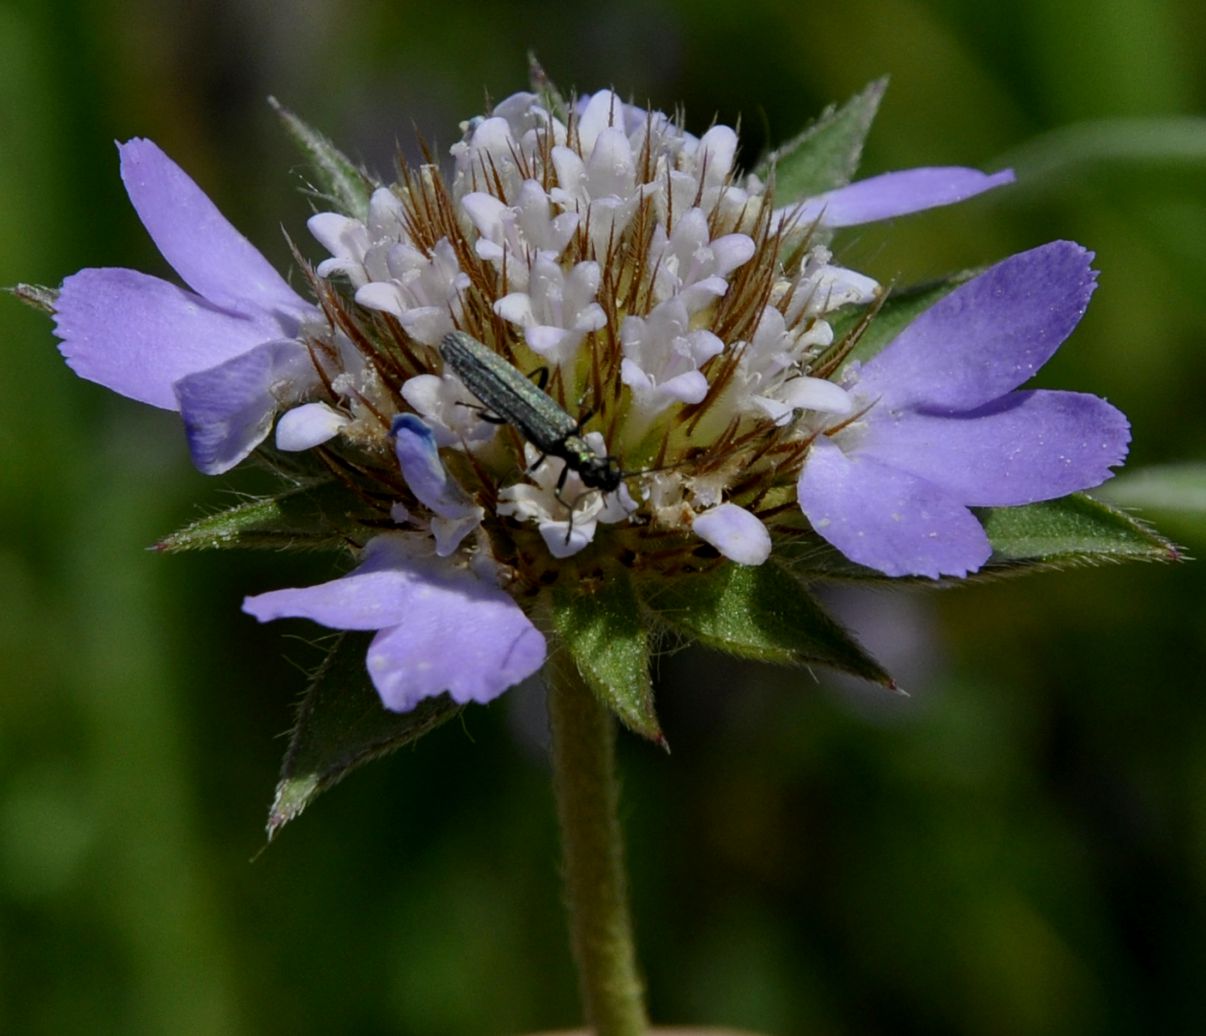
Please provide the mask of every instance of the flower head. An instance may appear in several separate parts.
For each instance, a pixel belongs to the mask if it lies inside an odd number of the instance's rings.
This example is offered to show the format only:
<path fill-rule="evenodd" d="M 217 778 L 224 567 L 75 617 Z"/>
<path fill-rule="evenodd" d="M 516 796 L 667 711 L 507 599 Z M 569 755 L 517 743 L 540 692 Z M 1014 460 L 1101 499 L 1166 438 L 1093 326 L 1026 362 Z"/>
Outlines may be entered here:
<path fill-rule="evenodd" d="M 988 560 L 988 541 L 969 507 L 1034 502 L 1100 483 L 1126 452 L 1126 420 L 1103 400 L 1071 393 L 1015 391 L 1057 348 L 1082 315 L 1094 280 L 1083 249 L 1061 242 L 1007 260 L 951 293 L 862 366 L 850 358 L 883 293 L 873 279 L 836 263 L 824 231 L 958 201 L 1012 179 L 965 169 L 921 169 L 886 175 L 778 206 L 768 181 L 740 172 L 735 131 L 718 125 L 697 138 L 675 120 L 602 91 L 562 106 L 542 94 L 518 93 L 464 126 L 448 180 L 435 165 L 404 169 L 398 183 L 376 186 L 357 210 L 314 214 L 308 226 L 328 254 L 310 276 L 317 304 L 299 298 L 162 153 L 142 141 L 123 146 L 123 174 L 138 212 L 192 293 L 130 271 L 86 271 L 65 282 L 58 313 L 64 352 L 78 372 L 137 399 L 182 410 L 195 457 L 206 471 L 224 470 L 264 440 L 277 413 L 275 447 L 308 456 L 374 514 L 350 539 L 360 565 L 329 583 L 248 597 L 245 608 L 261 620 L 300 615 L 338 629 L 375 631 L 367 668 L 386 706 L 399 711 L 446 690 L 456 702 L 487 700 L 537 669 L 544 660 L 550 586 L 622 571 L 655 580 L 726 565 L 762 566 L 780 540 L 820 536 L 852 560 L 888 575 L 964 575 Z M 478 342 L 453 364 L 445 341 Z M 839 334 L 835 315 L 864 313 Z"/>

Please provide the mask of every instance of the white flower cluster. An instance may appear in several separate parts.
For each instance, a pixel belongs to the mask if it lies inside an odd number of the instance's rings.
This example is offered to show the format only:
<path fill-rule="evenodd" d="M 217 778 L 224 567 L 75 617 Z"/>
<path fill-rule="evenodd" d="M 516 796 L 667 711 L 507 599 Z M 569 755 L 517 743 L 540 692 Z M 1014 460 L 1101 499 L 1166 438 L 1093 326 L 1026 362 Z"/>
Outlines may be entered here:
<path fill-rule="evenodd" d="M 329 212 L 312 216 L 309 229 L 331 255 L 316 269 L 320 278 L 346 277 L 358 305 L 392 317 L 415 343 L 434 349 L 453 327 L 465 327 L 470 289 L 488 283 L 498 290 L 486 300 L 493 312 L 545 366 L 558 373 L 568 399 L 586 384 L 594 342 L 617 350 L 619 384 L 628 389 L 622 421 L 612 423 L 610 450 L 622 456 L 649 454 L 675 413 L 710 396 L 706 427 L 714 433 L 737 422 L 786 425 L 807 412 L 841 415 L 853 408 L 844 388 L 806 373 L 809 363 L 834 340 L 826 315 L 843 305 L 868 303 L 879 291 L 873 280 L 833 264 L 826 248 L 813 246 L 790 273 L 783 270 L 776 251 L 791 220 L 770 211 L 764 186 L 757 177 L 737 175 L 735 130 L 718 124 L 697 138 L 664 114 L 625 103 L 609 90 L 580 98 L 564 122 L 531 92 L 509 96 L 488 115 L 463 124 L 464 138 L 451 148 L 455 171 L 446 188 L 436 169 L 424 166 L 413 181 L 375 191 L 364 221 Z M 398 392 L 431 429 L 439 445 L 474 449 L 490 440 L 495 430 L 454 375 L 422 373 L 407 379 Z M 549 462 L 553 473 L 503 490 L 499 512 L 541 523 L 542 532 L 565 526 L 566 510 L 557 461 Z M 651 480 L 654 515 L 694 515 L 722 504 L 724 487 L 669 471 Z M 714 321 L 718 306 L 762 250 L 758 276 L 747 278 L 751 312 L 737 335 Z M 371 395 L 375 408 L 397 408 L 372 383 L 380 372 L 361 371 L 343 380 L 349 414 Z M 296 438 L 306 444 L 339 430 L 339 421 L 323 410 Z M 575 551 L 586 545 L 595 525 L 584 516 L 573 518 Z M 453 212 L 420 228 L 423 213 L 442 203 Z M 622 520 L 631 508 L 622 507 L 599 520 Z M 281 426 L 289 430 L 302 421 L 286 415 Z M 446 230 L 433 241 L 432 225 Z"/>

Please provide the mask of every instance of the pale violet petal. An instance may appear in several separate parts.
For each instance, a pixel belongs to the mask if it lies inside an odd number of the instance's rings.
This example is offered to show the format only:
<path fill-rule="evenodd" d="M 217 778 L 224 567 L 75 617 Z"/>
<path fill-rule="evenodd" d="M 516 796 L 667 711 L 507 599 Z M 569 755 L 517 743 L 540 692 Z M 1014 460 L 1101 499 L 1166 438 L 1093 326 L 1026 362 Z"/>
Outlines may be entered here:
<path fill-rule="evenodd" d="M 858 225 L 952 204 L 1015 181 L 1011 170 L 990 174 L 964 167 L 926 167 L 887 173 L 860 181 L 808 199 L 800 208 L 782 210 L 794 217 L 799 226 L 818 221 L 824 226 L 835 228 Z"/>
<path fill-rule="evenodd" d="M 304 617 L 336 629 L 379 630 L 368 651 L 367 669 L 386 708 L 405 712 L 425 698 L 447 692 L 456 702 L 487 702 L 540 668 L 546 655 L 545 639 L 510 596 L 494 584 L 442 559 L 422 555 L 406 535 L 388 534 L 369 541 L 362 564 L 348 575 L 313 587 L 280 590 L 245 598 L 243 610 L 262 621 L 288 617 Z"/>
<path fill-rule="evenodd" d="M 426 306 L 407 310 L 399 315 L 399 321 L 413 339 L 423 344 L 436 347 L 445 335 L 454 329 L 452 314 L 447 307 L 433 306 Z"/>
<path fill-rule="evenodd" d="M 748 261 L 754 256 L 756 249 L 754 240 L 745 234 L 735 233 L 722 236 L 713 240 L 709 246 L 713 252 L 718 273 L 725 277 L 734 270 Z"/>
<path fill-rule="evenodd" d="M 307 221 L 307 227 L 313 237 L 331 256 L 345 258 L 354 255 L 358 250 L 362 255 L 369 245 L 367 232 L 363 223 L 338 213 L 330 212 L 323 212 L 312 215 Z"/>
<path fill-rule="evenodd" d="M 373 538 L 366 546 L 361 564 L 348 574 L 315 586 L 276 590 L 245 598 L 242 610 L 262 622 L 283 618 L 306 618 L 331 628 L 350 630 L 375 630 L 395 625 L 407 619 L 413 608 L 412 598 L 428 570 L 422 558 L 417 556 L 411 539 L 403 535 L 384 535 Z"/>
<path fill-rule="evenodd" d="M 229 470 L 250 454 L 268 435 L 279 406 L 293 402 L 318 382 L 308 349 L 294 339 L 264 343 L 214 368 L 185 376 L 174 385 L 187 435 L 190 452 L 195 465 L 206 474 L 218 474 Z"/>
<path fill-rule="evenodd" d="M 1027 381 L 1054 353 L 1083 317 L 1095 285 L 1096 273 L 1090 266 L 1093 254 L 1074 242 L 1057 241 L 1007 258 L 951 292 L 916 318 L 884 349 L 863 366 L 859 374 L 858 392 L 890 409 L 911 408 L 966 410 L 985 405 Z"/>
<path fill-rule="evenodd" d="M 395 452 L 407 485 L 419 500 L 444 522 L 440 526 L 437 538 L 439 555 L 446 556 L 454 552 L 464 538 L 479 524 L 484 512 L 448 474 L 439 456 L 436 441 L 431 429 L 413 414 L 402 414 L 394 419 L 391 431 L 395 438 Z"/>
<path fill-rule="evenodd" d="M 562 559 L 570 557 L 584 549 L 592 541 L 596 528 L 596 522 L 592 520 L 581 520 L 576 518 L 571 526 L 569 521 L 549 520 L 540 522 L 538 530 L 553 558 Z"/>
<path fill-rule="evenodd" d="M 354 296 L 356 303 L 366 308 L 389 313 L 400 318 L 404 312 L 402 302 L 397 289 L 391 282 L 372 282 L 359 287 Z"/>
<path fill-rule="evenodd" d="M 231 225 L 194 181 L 152 141 L 136 138 L 119 145 L 121 175 L 131 202 L 163 257 L 194 291 L 225 308 L 244 309 L 250 306 L 277 316 L 280 323 L 273 338 L 295 333 L 298 316 L 313 309 L 298 296 L 257 249 Z"/>
<path fill-rule="evenodd" d="M 544 637 L 507 593 L 470 573 L 435 560 L 410 564 L 417 577 L 405 587 L 406 617 L 398 624 L 378 632 L 367 653 L 367 668 L 385 706 L 392 711 L 407 712 L 423 699 L 447 692 L 456 703 L 486 703 L 540 669 L 548 652 Z"/>
<path fill-rule="evenodd" d="M 771 539 L 768 531 L 762 521 L 749 511 L 732 503 L 724 503 L 696 516 L 692 525 L 692 532 L 714 547 L 724 556 L 740 564 L 750 566 L 760 565 L 767 560 L 771 551 Z"/>
<path fill-rule="evenodd" d="M 840 386 L 828 380 L 805 376 L 800 376 L 786 381 L 775 394 L 777 398 L 792 408 L 841 415 L 849 414 L 853 409 L 853 402 L 849 393 Z"/>
<path fill-rule="evenodd" d="M 274 323 L 259 315 L 227 312 L 195 294 L 167 282 L 126 268 L 85 269 L 65 279 L 55 306 L 55 334 L 61 339 L 60 350 L 70 366 L 79 376 L 133 399 L 166 409 L 179 409 L 172 385 L 187 375 L 216 366 L 280 334 Z"/>
<path fill-rule="evenodd" d="M 1101 484 L 1112 475 L 1110 469 L 1124 461 L 1129 440 L 1129 425 L 1124 415 L 1104 400 L 1087 393 L 1045 390 L 1012 392 L 993 403 L 973 411 L 951 414 L 928 414 L 911 411 L 870 421 L 857 445 L 859 453 L 933 483 L 969 506 L 1003 506 L 1027 504 L 1054 498 Z"/>
<path fill-rule="evenodd" d="M 956 498 L 929 482 L 857 454 L 846 455 L 837 444 L 823 437 L 812 443 L 797 485 L 798 502 L 815 531 L 851 560 L 891 576 L 964 576 L 982 566 L 992 553 L 988 538 L 972 513 Z"/>
<path fill-rule="evenodd" d="M 532 308 L 532 300 L 527 292 L 513 292 L 496 301 L 493 306 L 494 312 L 508 322 L 523 326 L 530 324 L 535 320 Z"/>

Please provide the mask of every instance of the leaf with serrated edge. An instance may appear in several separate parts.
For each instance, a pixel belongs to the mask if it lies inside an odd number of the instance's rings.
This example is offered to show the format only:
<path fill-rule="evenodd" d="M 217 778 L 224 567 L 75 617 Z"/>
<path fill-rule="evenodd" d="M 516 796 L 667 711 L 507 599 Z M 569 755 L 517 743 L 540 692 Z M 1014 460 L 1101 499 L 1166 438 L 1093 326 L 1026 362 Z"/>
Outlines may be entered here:
<path fill-rule="evenodd" d="M 344 214 L 359 219 L 364 219 L 367 214 L 370 195 L 374 186 L 372 180 L 337 148 L 327 137 L 310 126 L 274 98 L 269 96 L 269 103 L 281 119 L 288 134 L 311 163 L 319 191 Z"/>
<path fill-rule="evenodd" d="M 331 482 L 297 488 L 269 498 L 253 500 L 196 521 L 159 541 L 154 549 L 167 553 L 206 550 L 252 549 L 292 550 L 326 550 L 343 548 L 349 538 L 363 538 L 375 530 L 365 522 L 380 521 L 381 513 L 360 502 L 340 483 Z"/>
<path fill-rule="evenodd" d="M 423 700 L 412 711 L 400 714 L 386 710 L 366 674 L 365 657 L 371 634 L 340 634 L 313 678 L 299 707 L 266 826 L 270 842 L 287 822 L 296 818 L 315 798 L 362 764 L 409 745 L 456 715 L 463 708 L 446 695 Z"/>
<path fill-rule="evenodd" d="M 895 686 L 889 674 L 819 605 L 797 578 L 771 561 L 757 567 L 725 563 L 709 574 L 673 581 L 656 587 L 645 599 L 662 622 L 706 646 L 743 657 L 772 663 L 803 665 L 818 664 L 843 671 L 891 688 Z"/>
<path fill-rule="evenodd" d="M 1025 506 L 976 510 L 993 546 L 993 554 L 988 566 L 1024 566 L 1135 560 L 1172 561 L 1181 558 L 1177 547 L 1136 518 L 1082 493 L 1076 493 L 1059 499 Z"/>
<path fill-rule="evenodd" d="M 574 660 L 583 679 L 597 697 L 631 730 L 658 743 L 665 743 L 655 712 L 649 670 L 649 652 L 647 634 L 641 620 L 638 602 L 626 573 L 622 569 L 609 573 L 593 588 L 583 583 L 563 580 L 554 595 L 553 624 L 558 636 Z"/>
<path fill-rule="evenodd" d="M 857 168 L 864 142 L 887 86 L 887 78 L 874 81 L 840 107 L 830 107 L 810 126 L 790 142 L 772 152 L 759 166 L 757 172 L 763 178 L 774 175 L 775 207 L 781 207 L 849 184 Z"/>

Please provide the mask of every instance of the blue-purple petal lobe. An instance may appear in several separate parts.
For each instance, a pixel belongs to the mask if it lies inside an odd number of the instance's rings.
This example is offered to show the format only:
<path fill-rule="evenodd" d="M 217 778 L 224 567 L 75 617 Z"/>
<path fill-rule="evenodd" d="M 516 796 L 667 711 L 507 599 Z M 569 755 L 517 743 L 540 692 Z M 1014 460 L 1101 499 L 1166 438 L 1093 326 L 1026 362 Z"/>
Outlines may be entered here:
<path fill-rule="evenodd" d="M 892 576 L 962 576 L 981 567 L 991 554 L 989 541 L 978 521 L 961 502 L 931 483 L 861 455 L 848 456 L 834 443 L 821 437 L 810 447 L 797 487 L 800 506 L 816 532 L 853 561 Z"/>
<path fill-rule="evenodd" d="M 307 348 L 298 341 L 290 339 L 263 343 L 215 367 L 186 376 L 176 383 L 175 388 L 193 462 L 205 474 L 219 474 L 229 470 L 250 454 L 269 435 L 278 406 L 293 401 L 318 380 Z"/>
<path fill-rule="evenodd" d="M 283 618 L 306 618 L 332 628 L 350 630 L 374 630 L 397 624 L 408 615 L 411 587 L 423 577 L 420 562 L 405 540 L 394 536 L 379 536 L 366 545 L 361 565 L 346 575 L 316 586 L 278 590 L 244 598 L 243 610 L 263 622 Z"/>
<path fill-rule="evenodd" d="M 1051 356 L 1083 317 L 1095 285 L 1096 273 L 1091 268 L 1092 253 L 1072 242 L 1058 241 L 1009 257 L 956 289 L 918 317 L 862 369 L 857 386 L 859 396 L 891 408 L 911 407 L 939 410 L 971 410 L 989 403 L 1027 381 Z"/>
<path fill-rule="evenodd" d="M 464 571 L 430 565 L 424 578 L 410 587 L 408 619 L 379 633 L 373 640 L 367 656 L 368 671 L 387 709 L 406 712 L 424 698 L 447 692 L 457 703 L 487 702 L 538 670 L 546 657 L 546 640 L 508 594 Z"/>
<path fill-rule="evenodd" d="M 421 699 L 446 692 L 459 702 L 486 702 L 539 669 L 546 655 L 546 640 L 506 591 L 465 569 L 424 553 L 408 537 L 387 534 L 369 542 L 361 565 L 346 576 L 313 587 L 275 591 L 246 598 L 243 609 L 261 621 L 287 617 L 305 617 L 336 629 L 379 630 L 367 654 L 368 671 L 387 709 L 407 711 Z"/>
<path fill-rule="evenodd" d="M 135 138 L 119 146 L 122 179 L 133 206 L 161 254 L 191 288 L 209 300 L 231 310 L 251 307 L 276 314 L 281 323 L 274 333 L 263 338 L 288 336 L 295 332 L 298 314 L 310 309 L 251 243 L 231 225 L 194 181 L 152 141 Z"/>
<path fill-rule="evenodd" d="M 991 175 L 965 167 L 925 167 L 888 173 L 866 179 L 808 199 L 794 218 L 799 226 L 819 221 L 822 226 L 836 228 L 864 224 L 956 203 L 1014 181 L 1014 174 L 1009 169 Z"/>
<path fill-rule="evenodd" d="M 969 506 L 1021 505 L 1054 498 L 1101 484 L 1112 475 L 1110 469 L 1124 460 L 1130 436 L 1126 417 L 1106 401 L 1088 394 L 1062 391 L 1013 392 L 990 405 L 961 414 L 939 415 L 907 411 L 894 418 L 870 421 L 857 453 L 930 482 Z"/>
<path fill-rule="evenodd" d="M 437 542 L 437 553 L 441 556 L 448 556 L 455 552 L 464 538 L 478 526 L 484 512 L 449 475 L 440 458 L 434 432 L 414 414 L 401 414 L 394 419 L 391 432 L 395 437 L 395 453 L 407 485 L 419 500 L 433 512 L 432 530 Z"/>
<path fill-rule="evenodd" d="M 171 410 L 178 409 L 173 384 L 185 376 L 218 365 L 279 334 L 275 324 L 260 314 L 237 314 L 219 308 L 199 296 L 160 279 L 123 268 L 97 268 L 81 270 L 64 281 L 56 305 L 55 321 L 62 354 L 76 374 L 135 400 Z"/>

